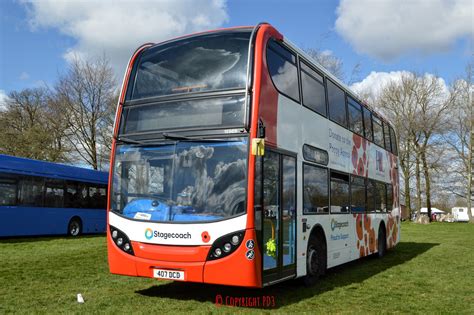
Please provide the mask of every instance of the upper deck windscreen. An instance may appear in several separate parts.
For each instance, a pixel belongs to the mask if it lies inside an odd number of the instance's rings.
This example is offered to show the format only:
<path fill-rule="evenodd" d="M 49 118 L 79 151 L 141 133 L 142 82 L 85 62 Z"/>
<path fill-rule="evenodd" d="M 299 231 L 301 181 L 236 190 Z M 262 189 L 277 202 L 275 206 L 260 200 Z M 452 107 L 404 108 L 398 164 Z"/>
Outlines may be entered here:
<path fill-rule="evenodd" d="M 135 77 L 131 84 L 131 91 L 127 96 L 127 100 L 133 100 L 167 95 L 203 91 L 210 91 L 228 89 L 245 88 L 246 78 L 250 30 L 234 30 L 190 37 L 151 47 L 143 52 L 138 61 L 135 71 Z"/>

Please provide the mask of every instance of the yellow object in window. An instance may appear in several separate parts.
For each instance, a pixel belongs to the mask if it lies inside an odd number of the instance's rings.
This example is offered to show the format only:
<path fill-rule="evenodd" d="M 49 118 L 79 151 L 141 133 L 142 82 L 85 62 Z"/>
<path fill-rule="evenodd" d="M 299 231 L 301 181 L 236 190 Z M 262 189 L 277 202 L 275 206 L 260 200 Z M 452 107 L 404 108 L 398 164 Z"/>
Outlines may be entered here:
<path fill-rule="evenodd" d="M 265 140 L 262 138 L 255 138 L 253 139 L 252 140 L 252 146 L 251 151 L 252 149 L 252 155 L 260 156 L 264 156 L 265 148 Z"/>

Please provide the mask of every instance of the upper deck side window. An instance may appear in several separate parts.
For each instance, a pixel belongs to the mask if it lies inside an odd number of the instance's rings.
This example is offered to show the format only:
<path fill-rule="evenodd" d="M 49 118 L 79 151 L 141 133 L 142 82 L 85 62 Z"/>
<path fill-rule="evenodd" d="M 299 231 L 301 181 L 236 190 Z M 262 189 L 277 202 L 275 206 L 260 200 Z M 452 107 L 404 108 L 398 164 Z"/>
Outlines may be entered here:
<path fill-rule="evenodd" d="M 300 63 L 301 71 L 302 97 L 303 105 L 320 114 L 324 116 L 328 115 L 327 114 L 326 105 L 326 98 L 324 81 L 323 76 L 318 73 L 308 66 L 305 62 L 301 61 Z"/>
<path fill-rule="evenodd" d="M 392 149 L 390 134 L 389 129 L 389 125 L 385 122 L 383 122 L 384 139 L 385 145 L 385 149 L 388 151 L 393 152 Z"/>
<path fill-rule="evenodd" d="M 362 107 L 357 101 L 350 97 L 348 97 L 348 103 L 349 129 L 354 132 L 360 135 L 360 136 L 364 136 L 364 127 L 363 120 Z"/>
<path fill-rule="evenodd" d="M 392 153 L 396 155 L 398 155 L 398 149 L 397 144 L 396 137 L 394 129 L 390 126 L 389 129 L 391 141 L 392 147 Z"/>
<path fill-rule="evenodd" d="M 373 115 L 372 116 L 373 131 L 374 137 L 374 143 L 381 147 L 382 148 L 384 148 L 384 136 L 382 122 L 377 116 Z"/>
<path fill-rule="evenodd" d="M 335 122 L 347 128 L 347 120 L 345 98 L 345 92 L 338 86 L 330 80 L 327 80 L 327 88 L 329 108 L 329 118 Z"/>
<path fill-rule="evenodd" d="M 365 136 L 369 141 L 373 141 L 373 137 L 372 120 L 371 118 L 372 114 L 366 107 L 363 107 L 363 114 L 364 124 Z"/>
<path fill-rule="evenodd" d="M 281 93 L 299 103 L 300 97 L 299 93 L 298 72 L 296 62 L 296 55 L 274 40 L 270 40 L 267 47 L 266 54 L 267 66 L 272 80 L 277 90 Z"/>

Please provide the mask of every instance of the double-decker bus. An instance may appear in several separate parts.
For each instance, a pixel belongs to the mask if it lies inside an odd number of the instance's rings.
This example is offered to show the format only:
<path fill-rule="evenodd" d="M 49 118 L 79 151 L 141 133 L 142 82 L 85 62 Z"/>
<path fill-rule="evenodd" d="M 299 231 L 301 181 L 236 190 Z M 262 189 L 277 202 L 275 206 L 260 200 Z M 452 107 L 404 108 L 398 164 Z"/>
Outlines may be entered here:
<path fill-rule="evenodd" d="M 34 236 L 39 235 L 66 235 L 77 236 L 83 233 L 103 233 L 106 229 L 106 221 L 107 187 L 108 173 L 53 163 L 4 155 L 0 155 L 0 237 Z"/>
<path fill-rule="evenodd" d="M 385 119 L 360 101 L 356 95 L 269 24 L 260 24 L 255 27 L 239 27 L 189 35 L 161 43 L 142 45 L 130 59 L 124 79 L 115 122 L 109 184 L 108 225 L 107 237 L 109 268 L 113 274 L 249 287 L 262 287 L 291 278 L 304 277 L 305 282 L 311 284 L 329 268 L 372 254 L 381 256 L 399 241 L 400 219 L 396 137 L 393 129 Z"/>

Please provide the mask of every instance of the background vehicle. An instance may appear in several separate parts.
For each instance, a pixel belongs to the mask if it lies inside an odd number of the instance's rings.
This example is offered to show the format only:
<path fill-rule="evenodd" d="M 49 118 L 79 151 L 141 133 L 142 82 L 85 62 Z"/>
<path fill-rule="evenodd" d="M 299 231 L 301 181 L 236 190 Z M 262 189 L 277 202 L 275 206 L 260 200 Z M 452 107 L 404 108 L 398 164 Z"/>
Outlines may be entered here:
<path fill-rule="evenodd" d="M 105 231 L 106 223 L 106 209 L 107 173 L 87 169 L 40 161 L 3 155 L 0 155 L 0 237 L 64 234 L 76 236 L 82 233 L 97 233 Z"/>
<path fill-rule="evenodd" d="M 451 213 L 453 214 L 455 222 L 468 222 L 469 220 L 468 212 L 468 208 L 466 207 L 453 207 Z M 471 213 L 474 217 L 474 208 L 471 208 Z"/>
<path fill-rule="evenodd" d="M 261 287 L 291 278 L 304 277 L 307 283 L 312 283 L 329 268 L 371 254 L 383 255 L 387 249 L 398 244 L 400 224 L 397 148 L 394 130 L 385 119 L 365 105 L 346 87 L 268 24 L 261 24 L 256 27 L 232 28 L 187 36 L 155 45 L 149 44 L 140 47 L 131 58 L 124 81 L 117 113 L 109 182 L 108 251 L 110 271 L 116 274 L 252 287 Z"/>

